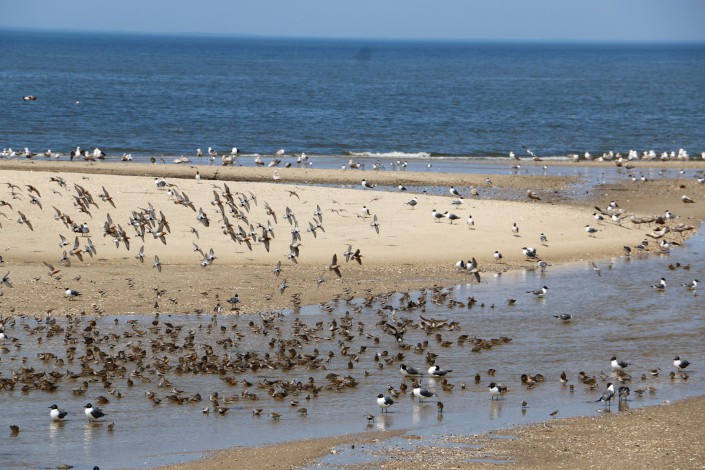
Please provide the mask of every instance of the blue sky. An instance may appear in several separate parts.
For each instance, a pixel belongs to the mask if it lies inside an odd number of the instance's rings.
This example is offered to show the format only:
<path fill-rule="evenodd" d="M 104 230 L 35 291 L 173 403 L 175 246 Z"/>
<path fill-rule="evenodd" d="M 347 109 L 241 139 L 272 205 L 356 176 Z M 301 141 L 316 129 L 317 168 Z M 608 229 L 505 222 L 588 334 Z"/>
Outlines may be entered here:
<path fill-rule="evenodd" d="M 120 32 L 237 34 L 286 37 L 480 40 L 575 41 L 626 41 L 649 42 L 676 41 L 705 41 L 705 0 L 594 0 L 586 1 L 564 0 L 360 0 L 342 3 L 334 0 L 260 0 L 243 2 L 236 0 L 122 0 L 113 3 L 96 0 L 0 0 L 0 27 Z"/>

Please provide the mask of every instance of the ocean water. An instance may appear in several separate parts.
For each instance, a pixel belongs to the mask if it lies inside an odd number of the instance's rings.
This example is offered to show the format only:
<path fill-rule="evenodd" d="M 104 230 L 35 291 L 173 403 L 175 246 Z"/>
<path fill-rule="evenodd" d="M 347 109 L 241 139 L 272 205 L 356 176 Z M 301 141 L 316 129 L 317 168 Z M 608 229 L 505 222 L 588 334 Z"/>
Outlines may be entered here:
<path fill-rule="evenodd" d="M 201 37 L 180 37 L 0 31 L 0 148 L 67 152 L 76 147 L 99 147 L 111 155 L 194 155 L 197 148 L 213 147 L 222 153 L 236 146 L 246 154 L 272 155 L 278 149 L 315 156 L 377 155 L 422 156 L 505 156 L 510 150 L 525 157 L 524 145 L 540 156 L 559 156 L 571 153 L 640 150 L 672 151 L 684 148 L 694 155 L 705 150 L 705 45 L 544 44 L 342 41 Z M 23 102 L 24 95 L 37 95 L 38 101 Z"/>

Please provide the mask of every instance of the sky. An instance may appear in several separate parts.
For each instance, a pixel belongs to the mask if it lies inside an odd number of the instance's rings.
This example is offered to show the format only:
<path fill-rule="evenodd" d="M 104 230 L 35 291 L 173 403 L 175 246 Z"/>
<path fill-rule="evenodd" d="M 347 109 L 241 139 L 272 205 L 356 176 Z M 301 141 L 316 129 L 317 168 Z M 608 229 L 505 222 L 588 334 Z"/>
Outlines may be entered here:
<path fill-rule="evenodd" d="M 95 0 L 0 0 L 0 28 L 13 28 L 167 34 L 206 34 L 251 35 L 270 37 L 432 40 L 665 42 L 705 42 L 705 0 L 435 0 L 359 0 L 351 1 L 321 0 L 197 0 L 121 0 L 114 2 Z"/>

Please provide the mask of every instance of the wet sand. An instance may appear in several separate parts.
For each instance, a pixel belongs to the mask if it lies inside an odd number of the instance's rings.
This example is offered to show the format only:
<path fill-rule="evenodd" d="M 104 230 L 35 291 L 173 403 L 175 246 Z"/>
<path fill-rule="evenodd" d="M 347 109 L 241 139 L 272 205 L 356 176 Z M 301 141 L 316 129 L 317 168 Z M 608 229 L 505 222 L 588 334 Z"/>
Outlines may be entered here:
<path fill-rule="evenodd" d="M 638 409 L 625 413 L 605 413 L 604 416 L 557 419 L 529 426 L 495 432 L 480 436 L 448 437 L 446 445 L 439 447 L 432 445 L 424 447 L 423 452 L 408 452 L 396 450 L 386 453 L 387 460 L 374 466 L 390 470 L 408 468 L 410 463 L 428 468 L 452 468 L 475 469 L 495 468 L 499 465 L 514 464 L 513 467 L 525 469 L 585 469 L 611 466 L 618 462 L 619 467 L 627 469 L 650 468 L 672 468 L 689 469 L 702 468 L 705 454 L 701 443 L 705 441 L 705 430 L 701 424 L 705 416 L 705 397 L 694 397 L 676 403 Z M 353 466 L 358 470 L 368 467 Z"/>
<path fill-rule="evenodd" d="M 592 217 L 594 204 L 603 208 L 613 199 L 628 213 L 639 216 L 661 214 L 668 208 L 680 216 L 667 225 L 682 223 L 697 226 L 705 217 L 705 187 L 690 180 L 660 180 L 641 184 L 628 182 L 600 187 L 582 203 L 566 203 L 569 180 L 548 176 L 492 176 L 495 187 L 535 191 L 542 200 L 499 201 L 466 197 L 460 208 L 453 208 L 450 196 L 415 195 L 419 202 L 414 210 L 405 204 L 413 194 L 360 189 L 359 182 L 364 176 L 374 184 L 417 184 L 456 187 L 467 193 L 471 185 L 483 191 L 484 175 L 279 169 L 280 181 L 273 182 L 271 168 L 202 168 L 202 181 L 194 180 L 195 168 L 179 166 L 0 161 L 1 180 L 18 186 L 15 197 L 9 185 L 0 185 L 0 198 L 13 206 L 2 206 L 3 263 L 14 288 L 3 287 L 0 316 L 24 314 L 39 315 L 145 313 L 211 312 L 218 304 L 230 311 L 226 300 L 237 292 L 241 300 L 236 313 L 250 313 L 424 287 L 472 282 L 468 274 L 456 271 L 455 261 L 476 257 L 483 274 L 536 265 L 521 254 L 521 246 L 536 246 L 543 260 L 556 263 L 620 256 L 624 245 L 634 246 L 656 227 L 636 226 L 624 219 L 621 226 L 608 222 L 598 226 Z M 275 235 L 268 253 L 260 243 L 252 243 L 252 249 L 225 236 L 212 203 L 214 189 L 221 195 L 225 183 L 233 193 L 240 192 L 251 199 L 247 222 L 230 217 L 234 226 L 273 222 Z M 300 466 L 328 452 L 331 446 L 358 440 L 344 437 L 314 442 L 312 449 L 290 444 L 250 450 L 235 449 L 256 468 L 272 468 L 272 455 L 278 456 L 275 467 Z M 703 413 L 703 399 L 599 421 L 635 420 L 625 428 L 638 432 L 647 448 L 660 449 L 660 436 L 649 428 L 649 413 L 665 413 L 664 421 L 683 406 L 697 408 L 683 414 L 694 427 L 700 425 L 694 412 Z M 70 255 L 71 266 L 58 265 L 63 251 L 72 248 L 75 235 L 56 219 L 52 205 L 79 223 L 88 222 L 97 252 L 93 257 L 84 252 L 82 262 Z M 544 429 L 532 426 L 521 440 L 506 442 L 496 452 L 508 452 L 516 462 L 539 466 L 533 459 L 546 453 L 555 440 L 541 441 Z M 129 214 L 151 205 L 168 219 L 171 230 L 165 245 L 147 233 L 143 243 L 128 225 Z M 198 223 L 195 210 L 176 203 L 164 189 L 156 189 L 153 178 L 163 176 L 212 218 L 209 228 Z M 288 261 L 291 225 L 282 218 L 287 206 L 296 214 L 303 239 L 299 263 Z M 600 431 L 590 435 L 583 422 L 570 420 L 561 430 L 561 436 L 580 431 L 594 450 L 606 447 Z M 129 250 L 101 234 L 108 214 L 131 236 Z M 97 204 L 84 214 L 74 205 L 75 183 L 91 192 Z M 228 450 L 188 468 L 230 468 L 232 461 Z M 306 231 L 318 204 L 322 208 L 324 233 L 319 230 L 316 237 Z M 445 219 L 436 223 L 430 215 L 432 209 L 455 212 L 462 218 L 452 225 Z M 348 244 L 363 251 L 362 264 L 343 261 L 342 254 Z M 203 269 L 193 242 L 206 252 L 212 247 L 218 259 Z M 379 217 L 379 235 L 361 211 L 363 205 Z M 327 267 L 336 252 L 343 276 L 339 279 Z M 41 205 L 31 204 L 27 184 L 37 188 Z M 112 197 L 115 207 L 97 197 L 104 185 Z M 64 297 L 66 287 L 82 292 L 73 302 Z M 28 218 L 34 230 L 16 222 L 19 210 Z M 594 238 L 585 234 L 586 223 L 600 229 Z M 681 242 L 688 233 L 669 233 L 667 239 Z M 144 265 L 134 257 L 141 245 L 145 246 Z M 161 273 L 151 266 L 156 254 L 164 265 Z M 281 260 L 283 273 L 277 279 L 271 270 Z M 474 231 L 464 224 L 469 212 L 475 219 Z M 686 193 L 697 203 L 684 205 L 679 198 Z M 66 189 L 49 179 L 53 176 L 66 179 Z M 264 209 L 265 200 L 277 215 L 278 223 Z M 69 239 L 69 247 L 59 247 L 59 233 Z M 304 183 L 348 185 L 352 188 L 314 186 Z M 500 264 L 491 255 L 497 249 L 505 255 Z M 538 243 L 541 232 L 548 236 L 547 247 Z M 43 261 L 61 271 L 50 275 Z M 279 291 L 282 278 L 290 285 L 283 294 Z M 549 467 L 560 468 L 559 459 L 546 461 Z M 514 221 L 520 226 L 519 237 L 510 230 Z M 252 455 L 263 454 L 262 466 Z M 325 281 L 317 287 L 316 281 L 322 274 Z M 640 467 L 636 459 L 626 467 Z M 218 170 L 217 180 L 207 180 Z M 81 248 L 88 240 L 79 236 Z M 197 228 L 198 238 L 189 228 Z"/>

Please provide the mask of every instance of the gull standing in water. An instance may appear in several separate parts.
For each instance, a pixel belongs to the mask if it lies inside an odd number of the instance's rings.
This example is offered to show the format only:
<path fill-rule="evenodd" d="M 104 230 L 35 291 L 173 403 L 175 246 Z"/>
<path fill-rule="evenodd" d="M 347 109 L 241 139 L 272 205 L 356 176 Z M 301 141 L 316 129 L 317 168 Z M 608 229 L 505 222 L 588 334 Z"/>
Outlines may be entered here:
<path fill-rule="evenodd" d="M 405 364 L 401 364 L 400 367 L 400 372 L 405 376 L 418 376 L 422 374 L 416 369 L 409 367 L 408 368 Z"/>
<path fill-rule="evenodd" d="M 690 365 L 690 362 L 686 360 L 680 358 L 680 356 L 676 356 L 674 359 L 673 364 L 679 371 L 681 371 L 686 368 Z"/>
<path fill-rule="evenodd" d="M 59 409 L 57 405 L 55 404 L 54 404 L 49 407 L 51 411 L 50 412 L 50 417 L 55 421 L 60 421 L 64 419 L 67 415 L 68 414 L 65 410 L 61 409 Z"/>
<path fill-rule="evenodd" d="M 603 392 L 602 396 L 595 402 L 602 402 L 608 405 L 608 407 L 611 403 L 611 401 L 615 394 L 613 385 L 611 382 L 607 384 L 607 389 Z"/>
<path fill-rule="evenodd" d="M 422 387 L 418 384 L 415 384 L 413 387 L 413 396 L 419 398 L 419 403 L 423 403 L 423 399 L 426 398 L 431 398 L 436 395 L 436 394 L 424 388 L 420 388 Z"/>
<path fill-rule="evenodd" d="M 394 403 L 393 399 L 388 396 L 384 396 L 383 394 L 379 394 L 377 397 L 377 404 L 382 408 L 382 412 L 388 412 L 388 410 L 387 410 L 390 406 L 394 404 Z"/>
<path fill-rule="evenodd" d="M 495 399 L 495 397 L 498 401 L 502 395 L 508 391 L 507 387 L 500 384 L 498 384 L 494 382 L 491 382 L 488 387 L 490 395 L 491 395 L 491 399 Z"/>

